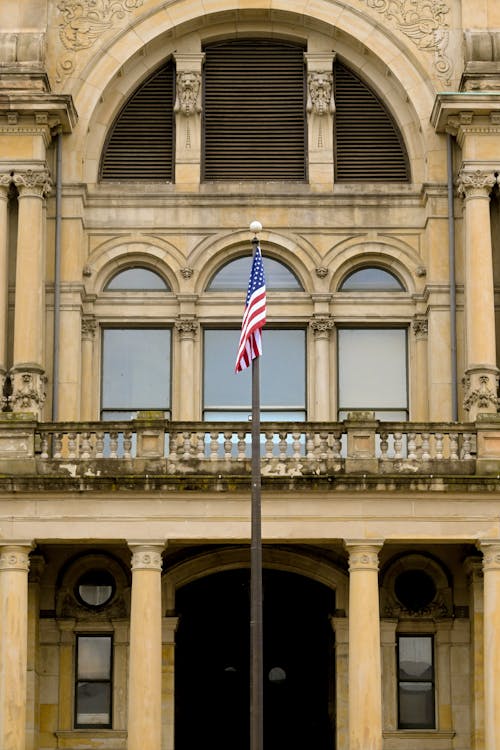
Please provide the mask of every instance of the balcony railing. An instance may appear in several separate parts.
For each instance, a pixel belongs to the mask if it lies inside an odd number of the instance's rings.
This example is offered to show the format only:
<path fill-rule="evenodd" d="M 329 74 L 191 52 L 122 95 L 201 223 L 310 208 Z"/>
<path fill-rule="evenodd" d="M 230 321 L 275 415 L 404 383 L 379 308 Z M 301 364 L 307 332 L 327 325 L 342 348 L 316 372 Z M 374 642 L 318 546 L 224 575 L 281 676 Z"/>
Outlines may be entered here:
<path fill-rule="evenodd" d="M 0 421 L 0 472 L 5 475 L 18 473 L 90 475 L 149 474 L 179 475 L 202 474 L 246 475 L 250 473 L 251 427 L 248 422 L 173 422 L 151 418 L 128 421 L 69 423 L 39 423 L 9 415 Z M 371 413 L 353 413 L 344 422 L 264 422 L 261 426 L 261 466 L 263 476 L 314 476 L 342 474 L 429 474 L 436 475 L 475 474 L 500 474 L 500 424 L 495 416 L 477 423 L 421 423 L 376 421 Z"/>

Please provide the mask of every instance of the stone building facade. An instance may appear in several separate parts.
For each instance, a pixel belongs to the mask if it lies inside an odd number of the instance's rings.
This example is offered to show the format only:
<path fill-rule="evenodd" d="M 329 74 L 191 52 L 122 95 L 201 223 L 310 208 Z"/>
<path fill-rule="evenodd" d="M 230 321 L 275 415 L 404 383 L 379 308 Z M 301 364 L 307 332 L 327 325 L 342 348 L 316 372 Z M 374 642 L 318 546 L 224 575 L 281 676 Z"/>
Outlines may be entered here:
<path fill-rule="evenodd" d="M 500 435 L 497 344 L 500 327 L 500 5 L 490 0 L 1 0 L 0 16 L 0 750 L 181 750 L 248 747 L 248 584 L 250 517 L 249 378 L 232 372 L 251 255 L 250 221 L 258 220 L 269 294 L 262 362 L 262 527 L 264 546 L 265 746 L 323 750 L 500 750 Z"/>

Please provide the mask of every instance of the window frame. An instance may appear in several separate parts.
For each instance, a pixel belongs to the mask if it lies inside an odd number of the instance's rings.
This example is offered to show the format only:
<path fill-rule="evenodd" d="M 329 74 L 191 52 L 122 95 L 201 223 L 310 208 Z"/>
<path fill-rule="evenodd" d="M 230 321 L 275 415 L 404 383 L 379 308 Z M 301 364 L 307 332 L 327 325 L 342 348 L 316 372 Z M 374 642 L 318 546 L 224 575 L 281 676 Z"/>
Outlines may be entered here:
<path fill-rule="evenodd" d="M 114 682 L 113 678 L 114 672 L 114 632 L 95 632 L 77 631 L 75 634 L 75 659 L 74 682 L 74 712 L 73 729 L 77 730 L 82 729 L 91 729 L 96 730 L 113 728 L 113 694 Z M 109 639 L 109 678 L 105 680 L 103 679 L 79 679 L 79 638 L 105 638 Z M 95 684 L 105 684 L 109 686 L 109 722 L 105 723 L 90 723 L 78 722 L 78 687 L 80 683 L 90 683 Z"/>
<path fill-rule="evenodd" d="M 437 719 L 436 700 L 437 696 L 436 683 L 436 645 L 434 633 L 424 632 L 398 632 L 396 635 L 396 671 L 397 693 L 397 716 L 398 730 L 404 731 L 421 730 L 433 731 L 437 730 Z M 432 674 L 431 679 L 406 678 L 401 679 L 400 672 L 400 641 L 405 638 L 425 638 L 430 640 L 431 646 L 431 660 Z M 429 724 L 416 723 L 412 722 L 410 726 L 408 723 L 403 724 L 401 720 L 401 683 L 420 684 L 430 684 L 432 697 L 432 722 Z"/>

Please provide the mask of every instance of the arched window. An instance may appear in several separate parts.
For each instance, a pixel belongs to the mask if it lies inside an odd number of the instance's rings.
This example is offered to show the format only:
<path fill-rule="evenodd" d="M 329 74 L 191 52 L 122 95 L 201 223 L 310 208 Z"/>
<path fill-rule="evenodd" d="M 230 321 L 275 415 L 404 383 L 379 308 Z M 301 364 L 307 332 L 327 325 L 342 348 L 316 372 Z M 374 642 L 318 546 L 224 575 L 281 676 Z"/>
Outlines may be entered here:
<path fill-rule="evenodd" d="M 144 267 L 134 267 L 120 271 L 109 280 L 103 291 L 171 291 L 165 280 L 159 274 Z"/>
<path fill-rule="evenodd" d="M 365 267 L 355 270 L 348 274 L 340 284 L 339 291 L 364 291 L 375 292 L 406 291 L 400 280 L 392 273 L 380 267 Z"/>
<path fill-rule="evenodd" d="M 228 262 L 213 275 L 207 286 L 207 291 L 246 291 L 251 267 L 251 258 L 246 256 Z M 267 291 L 303 291 L 302 285 L 290 268 L 281 262 L 272 258 L 267 257 L 263 259 Z"/>

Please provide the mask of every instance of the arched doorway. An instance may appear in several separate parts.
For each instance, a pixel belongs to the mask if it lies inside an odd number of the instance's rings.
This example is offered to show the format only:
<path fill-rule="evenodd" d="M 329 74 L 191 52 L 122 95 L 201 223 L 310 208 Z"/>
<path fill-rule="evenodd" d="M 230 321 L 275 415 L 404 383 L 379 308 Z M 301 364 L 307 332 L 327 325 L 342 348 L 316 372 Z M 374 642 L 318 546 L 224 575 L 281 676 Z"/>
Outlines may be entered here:
<path fill-rule="evenodd" d="M 202 746 L 208 750 L 247 750 L 249 741 L 249 570 L 236 569 L 213 574 L 188 584 L 177 592 L 177 609 L 180 619 L 176 642 L 176 679 L 175 694 L 176 716 L 175 750 L 189 750 Z M 264 570 L 264 740 L 268 750 L 304 750 L 331 750 L 334 746 L 334 715 L 333 634 L 329 619 L 334 610 L 334 592 L 325 586 L 298 574 L 274 570 Z"/>

